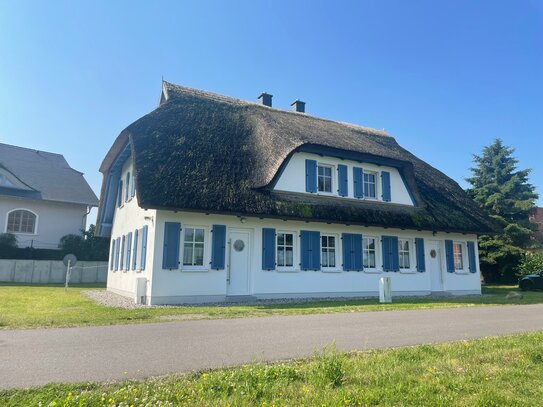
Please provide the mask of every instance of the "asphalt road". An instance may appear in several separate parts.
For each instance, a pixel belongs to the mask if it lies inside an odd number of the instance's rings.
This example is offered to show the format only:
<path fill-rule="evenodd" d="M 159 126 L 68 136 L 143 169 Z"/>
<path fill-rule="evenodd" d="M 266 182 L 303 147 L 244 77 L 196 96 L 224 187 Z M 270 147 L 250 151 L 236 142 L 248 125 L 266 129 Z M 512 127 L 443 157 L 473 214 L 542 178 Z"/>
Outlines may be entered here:
<path fill-rule="evenodd" d="M 530 331 L 543 330 L 543 304 L 533 305 L 462 308 L 288 316 L 172 322 L 151 324 L 74 328 L 0 331 L 0 388 L 27 387 L 54 382 L 104 381 L 117 379 L 145 377 L 170 373 L 241 364 L 255 360 L 271 361 L 309 356 L 317 349 L 334 342 L 339 350 L 360 350 L 449 341 Z"/>

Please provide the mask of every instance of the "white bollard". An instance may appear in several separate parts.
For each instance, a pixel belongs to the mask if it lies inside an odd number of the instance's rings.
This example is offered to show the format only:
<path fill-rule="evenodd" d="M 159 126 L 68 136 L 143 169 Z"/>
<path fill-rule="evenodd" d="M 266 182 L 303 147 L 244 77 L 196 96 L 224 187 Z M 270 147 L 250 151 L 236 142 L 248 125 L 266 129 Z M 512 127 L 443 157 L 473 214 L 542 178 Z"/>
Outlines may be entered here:
<path fill-rule="evenodd" d="M 381 277 L 379 281 L 379 297 L 380 303 L 392 303 L 391 282 L 391 278 L 389 277 Z"/>

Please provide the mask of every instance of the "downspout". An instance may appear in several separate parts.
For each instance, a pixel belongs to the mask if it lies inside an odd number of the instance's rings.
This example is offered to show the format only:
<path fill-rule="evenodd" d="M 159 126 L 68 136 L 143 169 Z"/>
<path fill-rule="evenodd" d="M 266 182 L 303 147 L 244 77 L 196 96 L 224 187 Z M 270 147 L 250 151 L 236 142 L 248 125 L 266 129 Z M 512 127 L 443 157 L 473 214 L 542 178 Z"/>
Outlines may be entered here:
<path fill-rule="evenodd" d="M 87 205 L 87 212 L 83 215 L 82 219 L 83 231 L 86 231 L 86 224 L 87 216 L 89 215 L 91 210 L 92 210 L 92 206 Z"/>

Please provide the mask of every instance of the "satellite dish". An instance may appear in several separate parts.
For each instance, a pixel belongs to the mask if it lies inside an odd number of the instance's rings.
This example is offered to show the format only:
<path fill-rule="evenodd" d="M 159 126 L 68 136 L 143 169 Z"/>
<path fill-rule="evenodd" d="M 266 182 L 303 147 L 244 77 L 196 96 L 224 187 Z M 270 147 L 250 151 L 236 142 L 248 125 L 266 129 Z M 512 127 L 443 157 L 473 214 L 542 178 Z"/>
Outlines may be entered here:
<path fill-rule="evenodd" d="M 63 261 L 63 262 L 65 266 L 68 266 L 68 262 L 69 262 L 71 267 L 72 267 L 77 263 L 77 259 L 75 255 L 73 254 L 68 254 L 64 256 Z"/>

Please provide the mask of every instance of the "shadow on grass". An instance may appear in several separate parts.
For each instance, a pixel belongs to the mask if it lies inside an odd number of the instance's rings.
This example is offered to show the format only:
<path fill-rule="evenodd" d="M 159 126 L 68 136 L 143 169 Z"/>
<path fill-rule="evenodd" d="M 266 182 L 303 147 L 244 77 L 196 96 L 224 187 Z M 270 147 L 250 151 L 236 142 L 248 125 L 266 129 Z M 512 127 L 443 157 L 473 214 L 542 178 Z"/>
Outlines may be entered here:
<path fill-rule="evenodd" d="M 445 296 L 441 297 L 435 296 L 407 297 L 393 297 L 393 303 L 389 304 L 380 304 L 377 298 L 351 299 L 345 298 L 337 299 L 315 300 L 309 300 L 301 302 L 289 301 L 284 303 L 256 304 L 253 305 L 254 309 L 263 311 L 282 310 L 299 310 L 321 308 L 326 308 L 330 309 L 339 308 L 351 308 L 367 306 L 379 307 L 385 309 L 389 308 L 393 309 L 403 305 L 407 307 L 426 304 L 436 306 L 442 305 L 445 306 L 464 305 L 468 304 L 479 305 L 527 304 L 543 303 L 543 291 L 538 291 L 522 292 L 523 297 L 519 299 L 507 299 L 507 294 L 513 291 L 519 291 L 517 286 L 484 286 L 482 289 L 482 295 L 451 296 Z M 244 306 L 236 304 L 230 306 L 226 305 L 224 306 L 234 308 L 237 306 Z"/>
<path fill-rule="evenodd" d="M 50 284 L 32 283 L 10 282 L 0 282 L 0 287 L 4 286 L 15 287 L 43 287 L 47 288 L 48 287 L 52 288 L 59 287 L 64 287 L 64 284 Z M 71 288 L 99 288 L 106 289 L 106 283 L 70 283 L 69 286 Z"/>

